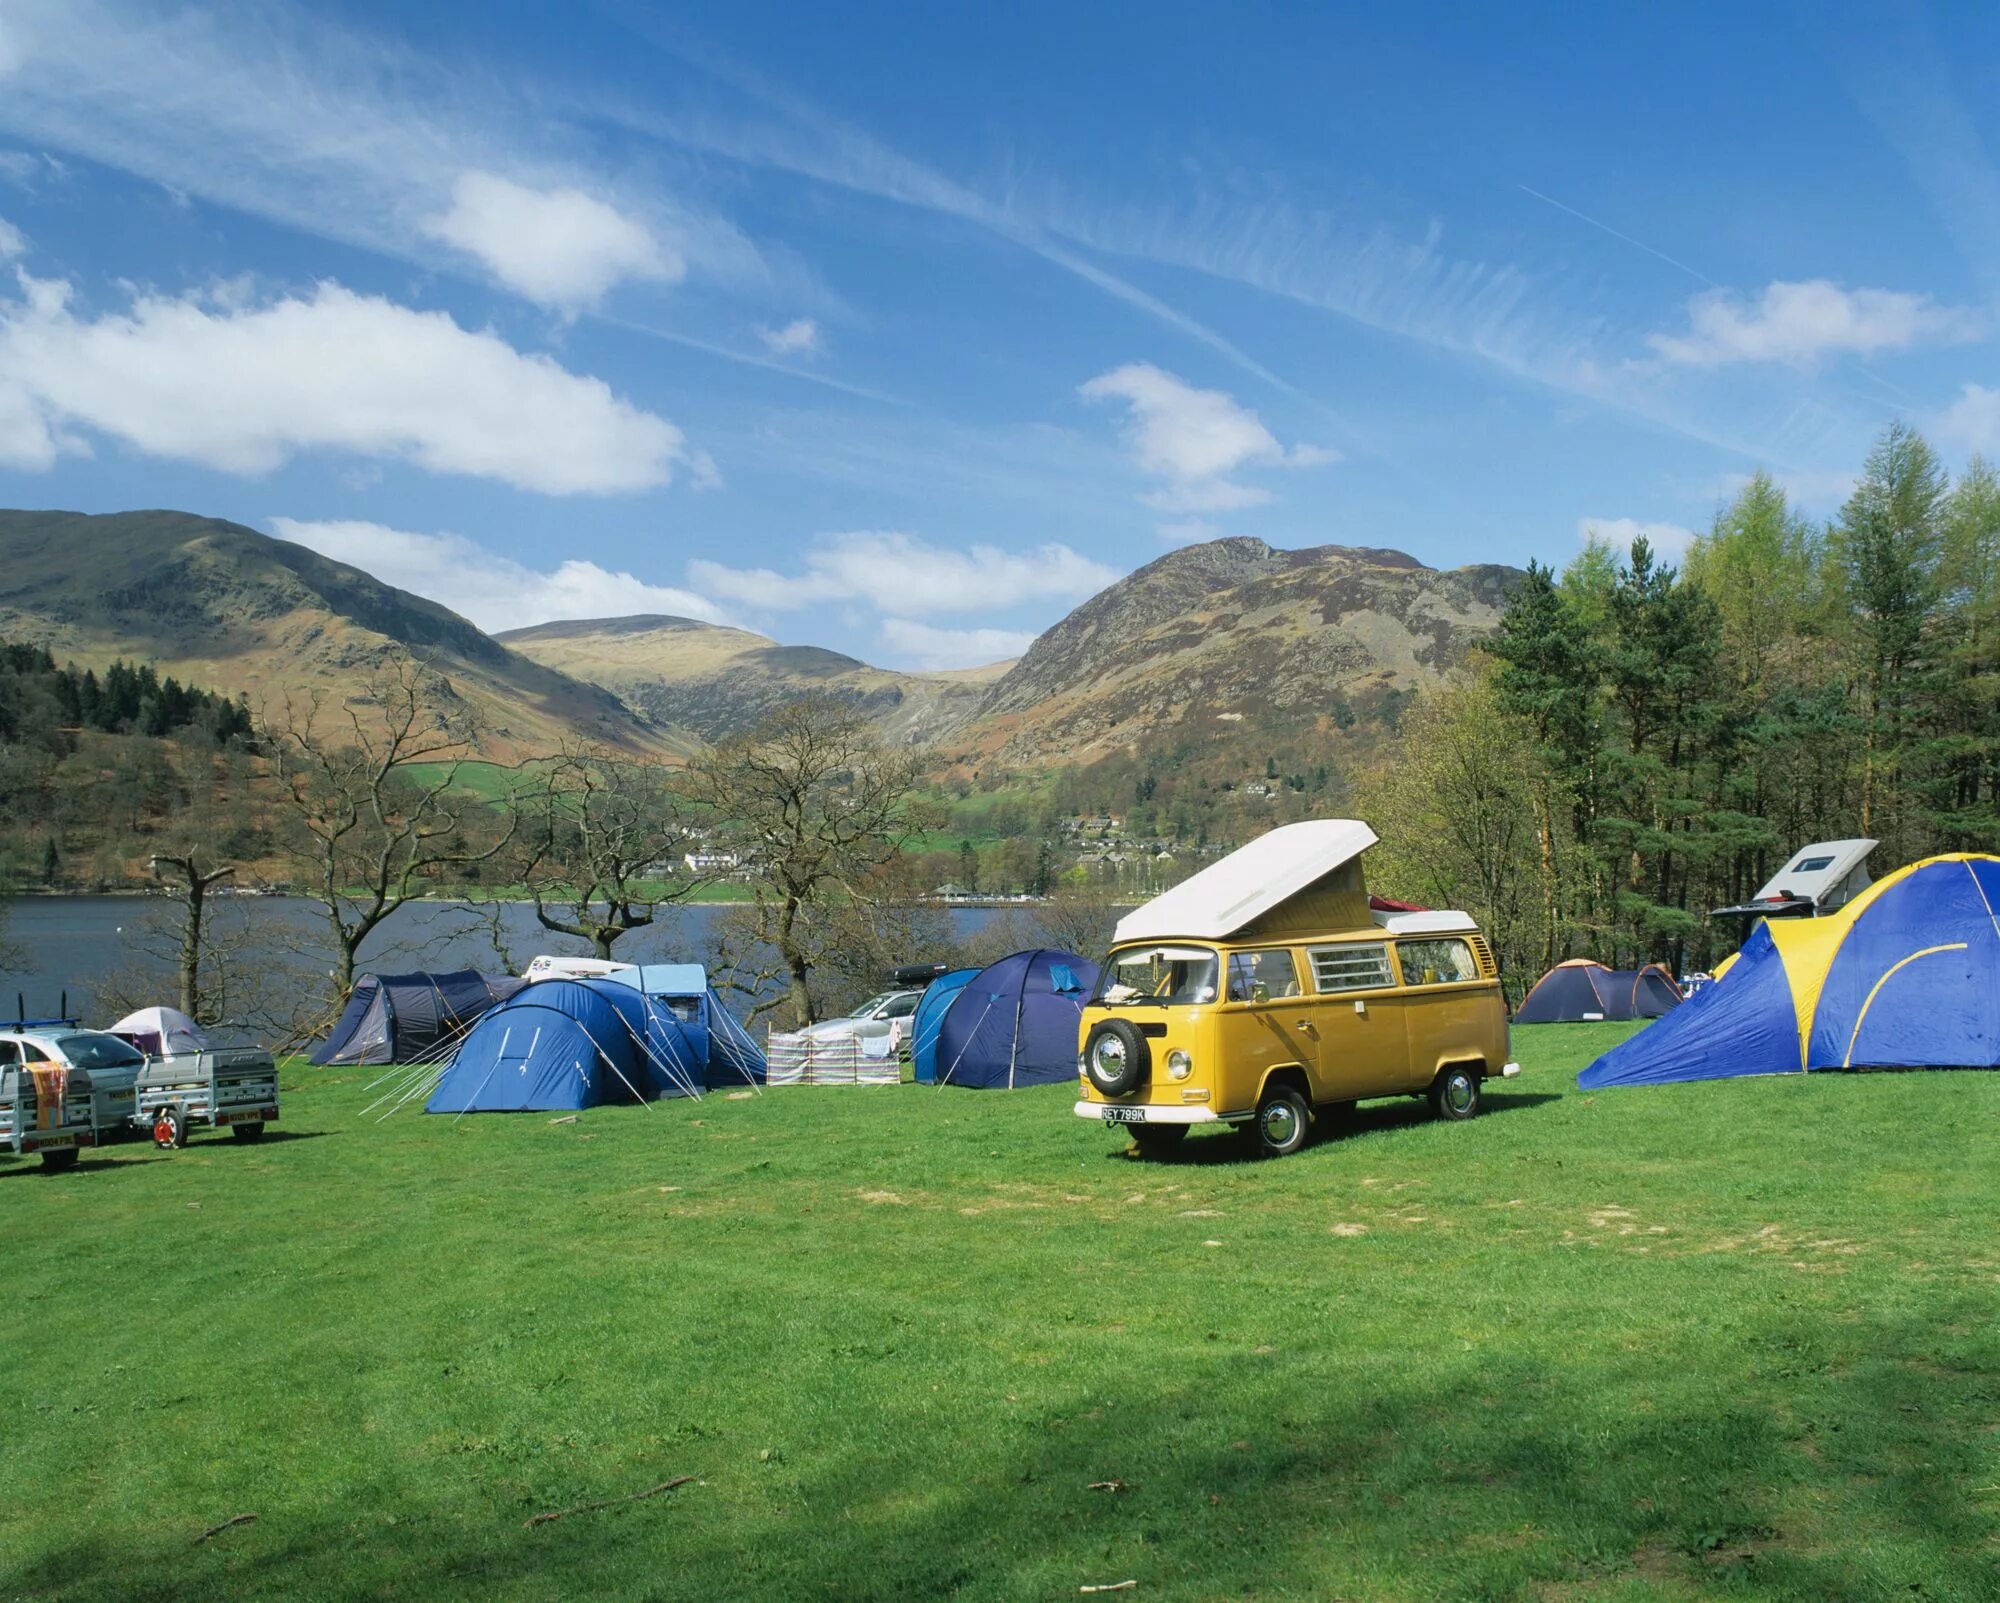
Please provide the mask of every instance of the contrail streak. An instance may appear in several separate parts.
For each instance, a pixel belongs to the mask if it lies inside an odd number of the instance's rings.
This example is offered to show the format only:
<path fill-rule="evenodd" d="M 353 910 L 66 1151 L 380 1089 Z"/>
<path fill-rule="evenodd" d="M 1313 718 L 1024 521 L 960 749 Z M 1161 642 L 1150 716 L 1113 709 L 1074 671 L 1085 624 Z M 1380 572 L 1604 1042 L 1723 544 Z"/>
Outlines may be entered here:
<path fill-rule="evenodd" d="M 1544 194 L 1525 184 L 1516 184 L 1523 192 L 1675 268 L 1711 288 L 1721 287 L 1717 282 L 1687 264 L 1568 205 Z"/>

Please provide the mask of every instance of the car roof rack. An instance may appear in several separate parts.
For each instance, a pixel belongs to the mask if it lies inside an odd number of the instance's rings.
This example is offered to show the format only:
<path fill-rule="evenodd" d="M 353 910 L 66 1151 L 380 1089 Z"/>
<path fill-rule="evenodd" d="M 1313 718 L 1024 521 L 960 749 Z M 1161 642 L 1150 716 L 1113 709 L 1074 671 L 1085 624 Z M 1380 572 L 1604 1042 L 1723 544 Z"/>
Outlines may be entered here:
<path fill-rule="evenodd" d="M 30 1019 L 26 1017 L 23 993 L 17 992 L 17 1018 L 10 1024 L 0 1023 L 0 1029 L 18 1031 L 33 1028 L 67 1027 L 80 1028 L 79 1021 L 68 1016 L 66 989 L 61 992 L 59 1006 L 62 1017 Z"/>

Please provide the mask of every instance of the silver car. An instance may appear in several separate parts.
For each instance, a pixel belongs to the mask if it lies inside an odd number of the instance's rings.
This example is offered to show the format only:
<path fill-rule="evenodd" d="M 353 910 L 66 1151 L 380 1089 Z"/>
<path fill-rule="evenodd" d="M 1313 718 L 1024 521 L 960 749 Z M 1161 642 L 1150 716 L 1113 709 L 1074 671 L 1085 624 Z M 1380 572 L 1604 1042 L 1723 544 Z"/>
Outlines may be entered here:
<path fill-rule="evenodd" d="M 819 1022 L 797 1033 L 808 1040 L 851 1035 L 863 1041 L 885 1035 L 890 1037 L 892 1054 L 900 1052 L 908 1046 L 915 1012 L 923 994 L 922 990 L 897 990 L 875 996 L 847 1016 Z"/>

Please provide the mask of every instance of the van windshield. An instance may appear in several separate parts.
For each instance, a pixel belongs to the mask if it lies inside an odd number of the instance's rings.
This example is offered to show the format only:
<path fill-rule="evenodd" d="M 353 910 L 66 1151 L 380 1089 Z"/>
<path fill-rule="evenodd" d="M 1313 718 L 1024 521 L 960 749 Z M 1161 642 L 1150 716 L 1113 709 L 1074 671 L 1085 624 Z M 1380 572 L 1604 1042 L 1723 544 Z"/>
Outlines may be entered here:
<path fill-rule="evenodd" d="M 1102 970 L 1094 1002 L 1101 1006 L 1182 1006 L 1214 1002 L 1217 997 L 1217 960 L 1213 951 L 1193 947 L 1165 946 L 1128 949 L 1112 954 Z"/>

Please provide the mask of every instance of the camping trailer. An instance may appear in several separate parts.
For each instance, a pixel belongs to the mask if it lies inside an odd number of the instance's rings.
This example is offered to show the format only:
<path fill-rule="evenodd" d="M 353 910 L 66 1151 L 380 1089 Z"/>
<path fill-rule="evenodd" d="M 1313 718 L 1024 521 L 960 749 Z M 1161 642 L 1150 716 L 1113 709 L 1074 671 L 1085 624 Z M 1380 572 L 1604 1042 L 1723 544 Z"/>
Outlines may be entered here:
<path fill-rule="evenodd" d="M 1871 883 L 1865 861 L 1879 842 L 1872 839 L 1852 839 L 1810 844 L 1800 849 L 1773 875 L 1749 902 L 1711 910 L 1711 917 L 1741 917 L 1746 937 L 1756 918 L 1821 917 L 1839 910 L 1861 894 Z"/>

